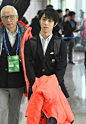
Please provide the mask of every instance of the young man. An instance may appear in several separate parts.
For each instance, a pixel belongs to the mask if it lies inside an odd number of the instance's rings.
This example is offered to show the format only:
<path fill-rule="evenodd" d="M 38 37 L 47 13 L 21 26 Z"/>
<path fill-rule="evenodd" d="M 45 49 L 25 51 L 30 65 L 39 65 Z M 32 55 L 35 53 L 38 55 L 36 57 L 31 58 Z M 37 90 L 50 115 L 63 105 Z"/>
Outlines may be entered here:
<path fill-rule="evenodd" d="M 64 76 L 67 64 L 67 47 L 65 42 L 56 36 L 55 37 L 52 33 L 53 27 L 55 27 L 58 23 L 58 15 L 56 10 L 48 8 L 50 9 L 44 9 L 46 10 L 42 11 L 39 17 L 41 29 L 40 34 L 36 36 L 27 41 L 26 40 L 25 47 L 25 58 L 26 72 L 28 79 L 29 80 L 31 89 L 30 89 L 29 93 L 29 97 L 30 97 L 30 93 L 32 89 L 32 87 L 35 81 L 35 77 L 41 77 L 42 75 L 46 75 L 48 76 L 54 74 L 55 74 L 64 93 L 67 98 L 69 96 L 64 85 Z M 60 45 L 58 45 L 54 42 L 55 40 L 56 38 L 56 42 L 59 42 L 60 40 Z M 58 49 L 60 51 L 57 53 Z M 55 54 L 56 52 L 56 56 Z"/>
<path fill-rule="evenodd" d="M 65 9 L 65 13 L 67 13 L 63 16 L 63 20 L 65 20 L 65 18 L 69 18 L 69 14 L 70 10 L 69 9 Z"/>
<path fill-rule="evenodd" d="M 70 64 L 76 64 L 73 62 L 73 50 L 75 45 L 75 39 L 73 38 L 72 37 L 74 37 L 73 32 L 75 29 L 77 29 L 78 26 L 74 19 L 75 19 L 75 12 L 71 11 L 69 12 L 69 22 L 68 23 L 70 23 L 70 24 L 67 24 L 67 26 L 65 26 L 67 31 L 68 30 L 68 35 L 67 36 L 71 37 L 71 39 L 67 40 L 67 43 L 69 47 L 68 58 L 69 59 L 69 62 Z M 68 29 L 69 28 L 69 29 Z M 66 41 L 66 40 L 65 41 Z"/>
<path fill-rule="evenodd" d="M 30 84 L 30 88 L 28 96 L 30 97 L 32 91 L 32 87 L 35 81 L 36 77 L 39 78 L 43 76 L 44 75 L 49 76 L 55 74 L 59 82 L 59 84 L 61 87 L 61 88 L 66 96 L 67 97 L 69 96 L 64 85 L 64 76 L 67 64 L 67 47 L 65 42 L 56 36 L 55 37 L 52 33 L 53 27 L 55 27 L 58 23 L 58 15 L 56 10 L 48 8 L 42 11 L 39 17 L 41 29 L 40 34 L 36 36 L 25 42 L 25 47 L 24 51 L 25 59 L 26 72 L 27 76 L 28 79 Z M 58 120 L 57 120 L 53 117 L 51 118 L 48 119 L 50 120 L 47 120 L 49 124 L 56 124 Z M 27 120 L 27 124 L 29 124 L 28 122 Z M 53 88 L 52 89 L 53 91 Z"/>
<path fill-rule="evenodd" d="M 59 19 L 58 24 L 61 29 L 62 27 L 62 10 L 60 9 L 57 10 L 59 17 Z"/>
<path fill-rule="evenodd" d="M 39 18 L 38 20 L 39 16 L 39 15 L 41 11 L 40 9 L 37 13 L 37 17 L 36 15 L 31 21 L 31 24 L 28 26 L 33 28 L 32 29 L 31 32 L 33 36 L 34 36 L 38 35 L 41 29 L 40 27 Z"/>
<path fill-rule="evenodd" d="M 19 119 L 19 115 L 20 105 L 22 97 L 24 91 L 25 81 L 23 73 L 22 63 L 21 62 L 21 44 L 24 33 L 25 32 L 27 28 L 21 25 L 21 24 L 17 22 L 18 20 L 18 15 L 17 10 L 12 6 L 8 6 L 3 7 L 1 11 L 1 16 L 2 24 L 0 24 L 0 124 L 5 124 L 7 120 L 6 119 L 7 111 L 9 111 L 8 116 L 8 124 L 18 124 Z"/>

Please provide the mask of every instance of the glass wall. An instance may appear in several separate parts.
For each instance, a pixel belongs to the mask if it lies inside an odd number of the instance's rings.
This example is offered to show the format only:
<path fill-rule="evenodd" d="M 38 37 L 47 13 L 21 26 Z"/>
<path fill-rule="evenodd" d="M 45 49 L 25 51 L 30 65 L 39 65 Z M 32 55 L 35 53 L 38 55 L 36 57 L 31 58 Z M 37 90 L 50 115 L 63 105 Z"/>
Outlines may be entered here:
<path fill-rule="evenodd" d="M 83 10 L 85 12 L 84 15 L 86 19 L 86 0 L 47 0 L 47 4 L 52 4 L 54 7 L 54 9 L 62 9 L 63 11 L 63 16 L 65 13 L 65 9 L 68 8 L 71 10 L 69 11 L 75 11 L 76 13 L 76 19 L 79 15 L 80 14 L 80 10 Z"/>
<path fill-rule="evenodd" d="M 62 9 L 64 14 L 65 8 L 70 8 L 70 10 L 75 10 L 75 0 L 72 0 L 72 3 L 71 0 L 47 0 L 47 4 L 52 4 L 54 7 L 54 9 Z"/>
<path fill-rule="evenodd" d="M 84 16 L 86 19 L 86 0 L 83 0 L 82 3 L 82 9 L 84 12 Z"/>
<path fill-rule="evenodd" d="M 62 9 L 63 11 L 63 16 L 65 13 L 65 9 L 68 8 L 71 10 L 69 11 L 75 11 L 76 13 L 76 19 L 78 19 L 80 15 L 80 10 L 84 11 L 84 16 L 86 19 L 86 0 L 47 0 L 47 4 L 52 4 L 54 7 L 54 9 Z"/>
<path fill-rule="evenodd" d="M 54 9 L 61 9 L 61 0 L 47 0 L 47 6 L 49 4 L 53 5 Z"/>
<path fill-rule="evenodd" d="M 66 2 L 66 8 L 68 8 L 73 11 L 75 11 L 75 0 L 72 0 L 72 3 L 71 0 L 65 0 Z"/>
<path fill-rule="evenodd" d="M 47 0 L 47 5 L 51 4 L 51 0 Z"/>

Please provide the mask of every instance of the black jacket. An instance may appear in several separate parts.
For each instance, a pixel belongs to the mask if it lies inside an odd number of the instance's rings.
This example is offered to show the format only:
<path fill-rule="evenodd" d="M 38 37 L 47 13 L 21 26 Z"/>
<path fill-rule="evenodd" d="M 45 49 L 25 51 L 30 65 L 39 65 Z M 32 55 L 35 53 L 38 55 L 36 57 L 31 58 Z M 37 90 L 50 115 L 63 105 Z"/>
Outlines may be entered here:
<path fill-rule="evenodd" d="M 43 52 L 41 42 L 39 36 L 37 36 L 30 39 L 31 40 L 26 41 L 25 46 L 25 51 L 24 49 L 25 56 L 25 60 L 26 72 L 28 79 L 30 83 L 30 86 L 32 86 L 35 80 L 35 77 L 39 77 L 38 78 L 42 76 L 42 75 L 46 75 L 48 76 L 54 74 L 56 74 L 58 80 L 60 85 L 63 89 L 66 96 L 67 97 L 69 96 L 64 85 L 64 76 L 67 64 L 67 48 L 66 43 L 62 40 L 61 39 L 61 44 L 59 49 L 59 53 L 55 54 L 58 48 L 54 42 L 54 38 L 57 36 L 53 37 L 55 36 L 52 37 L 47 49 L 45 56 L 43 56 Z M 57 41 L 58 42 L 60 38 L 58 38 Z M 34 45 L 32 45 L 33 43 L 34 41 Z"/>

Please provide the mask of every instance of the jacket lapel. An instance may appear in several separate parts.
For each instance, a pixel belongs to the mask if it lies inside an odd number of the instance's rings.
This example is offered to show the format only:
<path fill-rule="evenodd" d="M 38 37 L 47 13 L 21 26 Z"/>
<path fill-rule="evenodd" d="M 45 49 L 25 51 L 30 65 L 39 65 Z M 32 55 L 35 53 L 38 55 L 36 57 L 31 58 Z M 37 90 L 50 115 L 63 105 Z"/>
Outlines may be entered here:
<path fill-rule="evenodd" d="M 18 33 L 16 36 L 16 39 L 13 47 L 10 52 L 11 54 L 16 51 L 18 42 Z"/>
<path fill-rule="evenodd" d="M 6 42 L 9 52 L 10 52 L 12 48 L 10 43 L 9 40 L 6 30 L 5 29 L 5 34 Z"/>
<path fill-rule="evenodd" d="M 53 37 L 52 37 L 47 47 L 47 49 L 45 55 L 45 62 L 47 60 L 49 56 L 51 51 L 52 51 L 54 46 L 53 41 Z"/>
<path fill-rule="evenodd" d="M 43 51 L 41 42 L 39 37 L 38 35 L 37 42 L 37 52 L 41 60 L 42 62 L 44 58 L 43 54 Z"/>

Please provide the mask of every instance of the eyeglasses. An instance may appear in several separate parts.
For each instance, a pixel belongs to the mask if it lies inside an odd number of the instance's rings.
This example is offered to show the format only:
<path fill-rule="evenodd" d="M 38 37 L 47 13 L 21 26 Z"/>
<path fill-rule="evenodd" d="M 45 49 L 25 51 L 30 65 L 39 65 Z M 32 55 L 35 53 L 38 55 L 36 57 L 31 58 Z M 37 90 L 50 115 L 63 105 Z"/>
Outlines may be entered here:
<path fill-rule="evenodd" d="M 16 15 L 10 15 L 8 16 L 4 16 L 0 17 L 3 19 L 1 20 L 7 20 L 9 18 L 11 20 L 13 20 L 14 19 Z"/>

